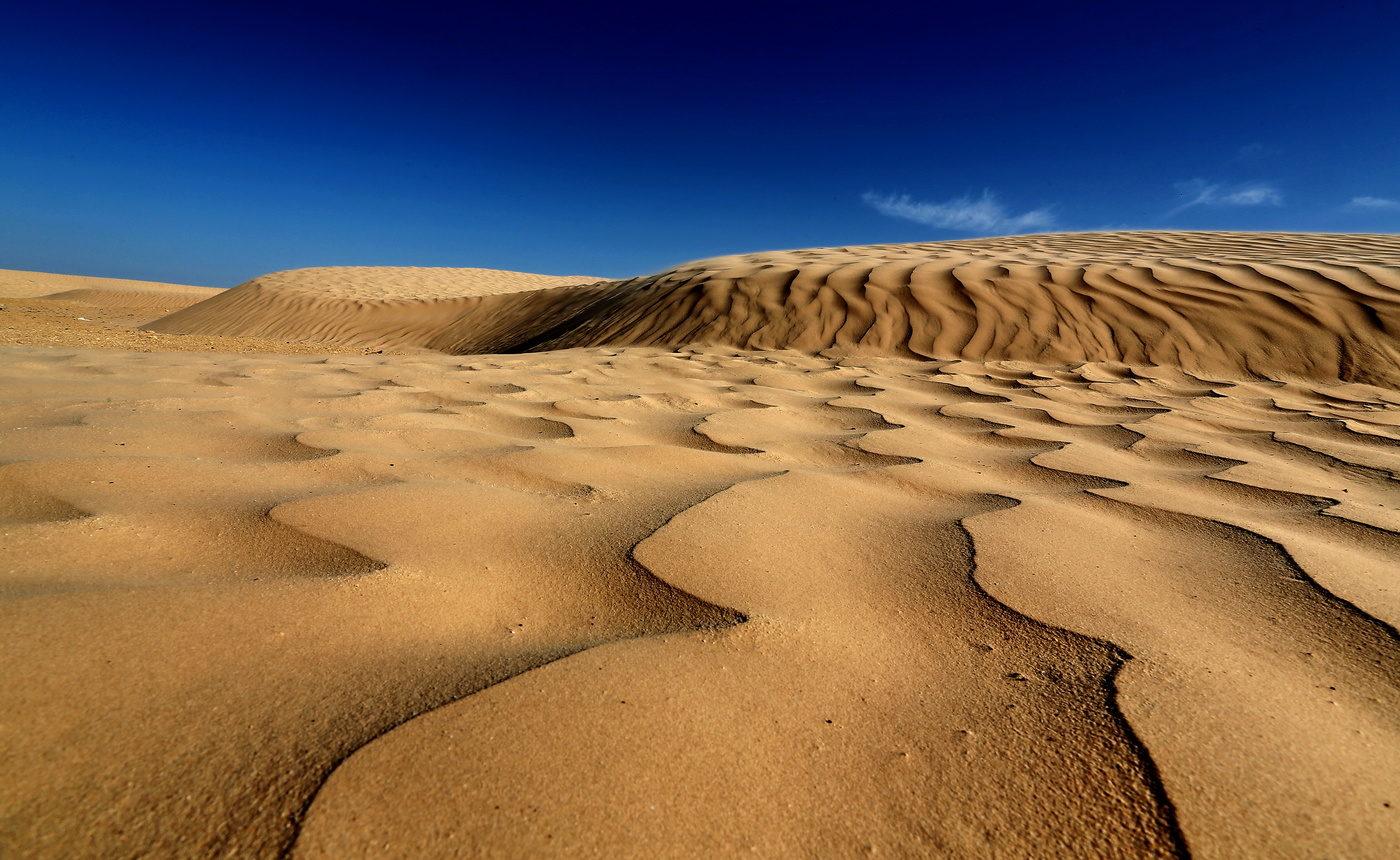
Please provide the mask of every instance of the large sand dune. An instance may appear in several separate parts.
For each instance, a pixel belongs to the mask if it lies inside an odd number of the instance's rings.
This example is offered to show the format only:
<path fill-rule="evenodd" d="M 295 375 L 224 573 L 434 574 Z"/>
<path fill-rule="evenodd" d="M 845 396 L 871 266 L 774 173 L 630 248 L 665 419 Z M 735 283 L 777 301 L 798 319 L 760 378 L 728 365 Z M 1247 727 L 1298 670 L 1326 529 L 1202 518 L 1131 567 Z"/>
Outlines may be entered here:
<path fill-rule="evenodd" d="M 782 253 L 709 260 L 638 281 L 503 289 L 405 286 L 395 271 L 339 288 L 291 273 L 253 282 L 170 316 L 215 348 L 197 353 L 88 350 L 73 342 L 0 349 L 0 855 L 20 857 L 1028 857 L 1385 858 L 1400 844 L 1400 391 L 1395 362 L 1400 238 L 1097 233 Z M 534 354 L 277 355 L 245 337 L 293 334 L 415 350 L 489 343 Z"/>
<path fill-rule="evenodd" d="M 322 269 L 283 273 L 256 280 L 147 326 L 151 331 L 269 337 L 350 343 L 381 348 L 423 347 L 456 354 L 598 346 L 726 345 L 752 349 L 840 350 L 935 359 L 1016 360 L 1043 363 L 1107 361 L 1175 367 L 1195 373 L 1268 378 L 1339 379 L 1400 387 L 1400 239 L 1389 235 L 1126 233 L 1050 234 L 1004 239 L 773 252 L 708 259 L 645 278 L 543 291 L 486 294 L 451 269 L 429 280 L 414 270 L 336 270 L 365 281 L 353 291 L 329 282 Z"/>

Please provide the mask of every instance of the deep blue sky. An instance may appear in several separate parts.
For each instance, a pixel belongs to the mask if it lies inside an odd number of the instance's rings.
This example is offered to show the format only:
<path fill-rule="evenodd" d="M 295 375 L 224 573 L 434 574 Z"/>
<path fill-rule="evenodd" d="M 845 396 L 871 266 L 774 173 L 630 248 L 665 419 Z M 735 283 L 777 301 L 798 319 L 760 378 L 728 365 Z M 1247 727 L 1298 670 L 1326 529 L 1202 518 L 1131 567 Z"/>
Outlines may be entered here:
<path fill-rule="evenodd" d="M 716 254 L 819 245 L 922 241 L 1019 232 L 1137 228 L 1398 232 L 1400 228 L 1400 5 L 1392 2 L 907 2 L 803 2 L 489 3 L 52 0 L 7 10 L 0 28 L 0 267 L 229 286 L 267 271 L 317 265 L 473 266 L 621 278 Z"/>

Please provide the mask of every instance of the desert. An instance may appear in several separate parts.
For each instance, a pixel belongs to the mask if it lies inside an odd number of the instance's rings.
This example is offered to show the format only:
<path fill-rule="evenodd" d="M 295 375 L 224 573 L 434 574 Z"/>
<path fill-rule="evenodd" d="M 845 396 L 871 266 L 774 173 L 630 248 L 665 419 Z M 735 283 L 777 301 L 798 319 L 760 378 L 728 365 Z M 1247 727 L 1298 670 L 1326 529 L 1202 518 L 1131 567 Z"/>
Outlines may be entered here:
<path fill-rule="evenodd" d="M 1105 232 L 736 254 L 623 281 L 466 269 L 324 268 L 270 274 L 227 290 L 23 272 L 0 272 L 0 562 L 0 687 L 0 853 L 10 857 L 1201 857 L 1384 857 L 1400 840 L 1400 237 L 1359 234 Z"/>

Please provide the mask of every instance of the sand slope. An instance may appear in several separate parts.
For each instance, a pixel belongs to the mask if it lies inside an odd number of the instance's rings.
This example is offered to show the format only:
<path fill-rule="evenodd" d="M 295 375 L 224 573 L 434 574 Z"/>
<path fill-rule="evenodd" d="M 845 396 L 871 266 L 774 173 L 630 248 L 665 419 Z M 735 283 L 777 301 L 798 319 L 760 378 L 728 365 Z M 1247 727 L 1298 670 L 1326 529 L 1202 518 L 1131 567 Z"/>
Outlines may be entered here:
<path fill-rule="evenodd" d="M 348 294 L 321 286 L 314 269 L 256 280 L 212 301 L 146 326 L 151 331 L 272 337 L 390 347 L 419 346 L 456 354 L 598 346 L 728 345 L 751 349 L 840 350 L 936 359 L 1017 360 L 1050 363 L 1108 361 L 1176 367 L 1193 373 L 1325 381 L 1336 378 L 1400 388 L 1400 237 L 1362 235 L 1128 232 L 1065 234 L 954 242 L 815 249 L 740 255 L 700 261 L 648 277 L 563 291 L 452 299 L 448 280 L 435 280 L 433 300 L 418 300 L 410 279 Z"/>
<path fill-rule="evenodd" d="M 270 351 L 292 353 L 363 353 L 371 350 L 338 344 L 314 344 L 283 339 L 210 336 L 176 336 L 141 330 L 137 327 L 227 292 L 222 289 L 134 281 L 0 270 L 0 344 L 16 346 L 61 346 L 149 351 Z"/>
<path fill-rule="evenodd" d="M 95 297 L 108 302 L 113 295 L 161 293 L 172 302 L 180 301 L 182 296 L 197 296 L 199 301 L 221 293 L 220 289 L 152 282 L 12 270 L 0 270 L 0 297 L 30 298 L 37 297 L 54 297 L 61 294 Z"/>
<path fill-rule="evenodd" d="M 0 347 L 0 654 L 0 855 L 20 857 L 850 857 L 1389 857 L 1400 829 L 1400 389 L 1316 376 L 1326 349 L 1297 342 L 1311 362 L 1296 373 L 1270 345 L 1240 337 L 1209 357 L 1244 371 L 1187 371 L 1193 352 L 1159 365 L 1118 361 L 941 359 L 708 345 L 574 348 L 520 355 L 272 355 Z M 1356 291 L 1357 316 L 1312 316 L 1385 344 L 1391 305 Z M 1274 239 L 1226 236 L 1191 259 L 1267 257 Z M 1319 246 L 1309 265 L 1329 271 L 1366 266 L 1380 285 L 1392 270 L 1381 254 L 1326 257 Z M 1044 257 L 1047 236 L 959 244 Z M 1028 325 L 1005 304 L 979 304 L 984 332 Z M 615 286 L 581 315 L 597 322 L 638 293 Z M 744 275 L 715 286 L 716 295 L 745 295 Z M 309 325 L 335 301 L 315 291 Z M 1345 304 L 1319 285 L 1315 308 Z M 1241 311 L 1220 332 L 1249 333 Z"/>
<path fill-rule="evenodd" d="M 367 267 L 335 267 L 287 271 L 255 278 L 216 297 L 143 326 L 144 330 L 164 333 L 259 337 L 395 350 L 418 348 L 458 354 L 504 351 L 521 343 L 523 332 L 530 336 L 569 320 L 597 301 L 601 291 L 585 285 L 599 283 L 595 278 L 550 276 L 480 269 Z"/>

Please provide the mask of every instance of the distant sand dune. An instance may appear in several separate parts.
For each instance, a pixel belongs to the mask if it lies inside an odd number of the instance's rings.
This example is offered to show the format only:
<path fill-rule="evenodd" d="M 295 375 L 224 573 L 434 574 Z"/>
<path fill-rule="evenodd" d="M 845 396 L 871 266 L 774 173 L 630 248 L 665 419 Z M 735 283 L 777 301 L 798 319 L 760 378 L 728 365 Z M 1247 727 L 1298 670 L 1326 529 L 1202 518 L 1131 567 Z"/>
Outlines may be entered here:
<path fill-rule="evenodd" d="M 42 297 L 49 300 L 74 302 L 102 307 L 138 309 L 168 309 L 172 306 L 187 306 L 204 301 L 222 292 L 211 288 L 209 292 L 189 293 L 173 291 L 106 289 L 75 289 L 47 295 Z"/>
<path fill-rule="evenodd" d="M 202 303 L 143 326 L 144 330 L 168 333 L 272 338 L 390 349 L 419 348 L 455 354 L 502 352 L 521 343 L 523 334 L 544 331 L 570 319 L 598 300 L 599 290 L 576 285 L 597 283 L 598 278 L 550 276 L 482 269 L 362 267 L 336 267 L 281 272 L 256 278 Z"/>
<path fill-rule="evenodd" d="M 698 261 L 653 276 L 590 286 L 529 291 L 527 280 L 511 281 L 512 294 L 470 292 L 447 277 L 426 278 L 409 270 L 335 270 L 358 285 L 352 290 L 313 270 L 268 276 L 145 327 L 159 332 L 259 336 L 388 348 L 411 346 L 458 354 L 600 346 L 724 345 L 750 349 L 838 350 L 935 359 L 1014 360 L 1048 363 L 1106 361 L 1175 367 L 1207 376 L 1349 380 L 1400 388 L 1400 237 L 1302 234 L 1125 233 L 1072 234 L 747 254 Z"/>
<path fill-rule="evenodd" d="M 217 288 L 200 287 L 152 282 L 10 270 L 0 270 L 0 297 L 30 298 L 43 296 L 49 297 L 71 291 L 80 291 L 86 296 L 107 292 L 130 293 L 156 293 L 190 295 L 205 298 L 221 293 Z"/>

